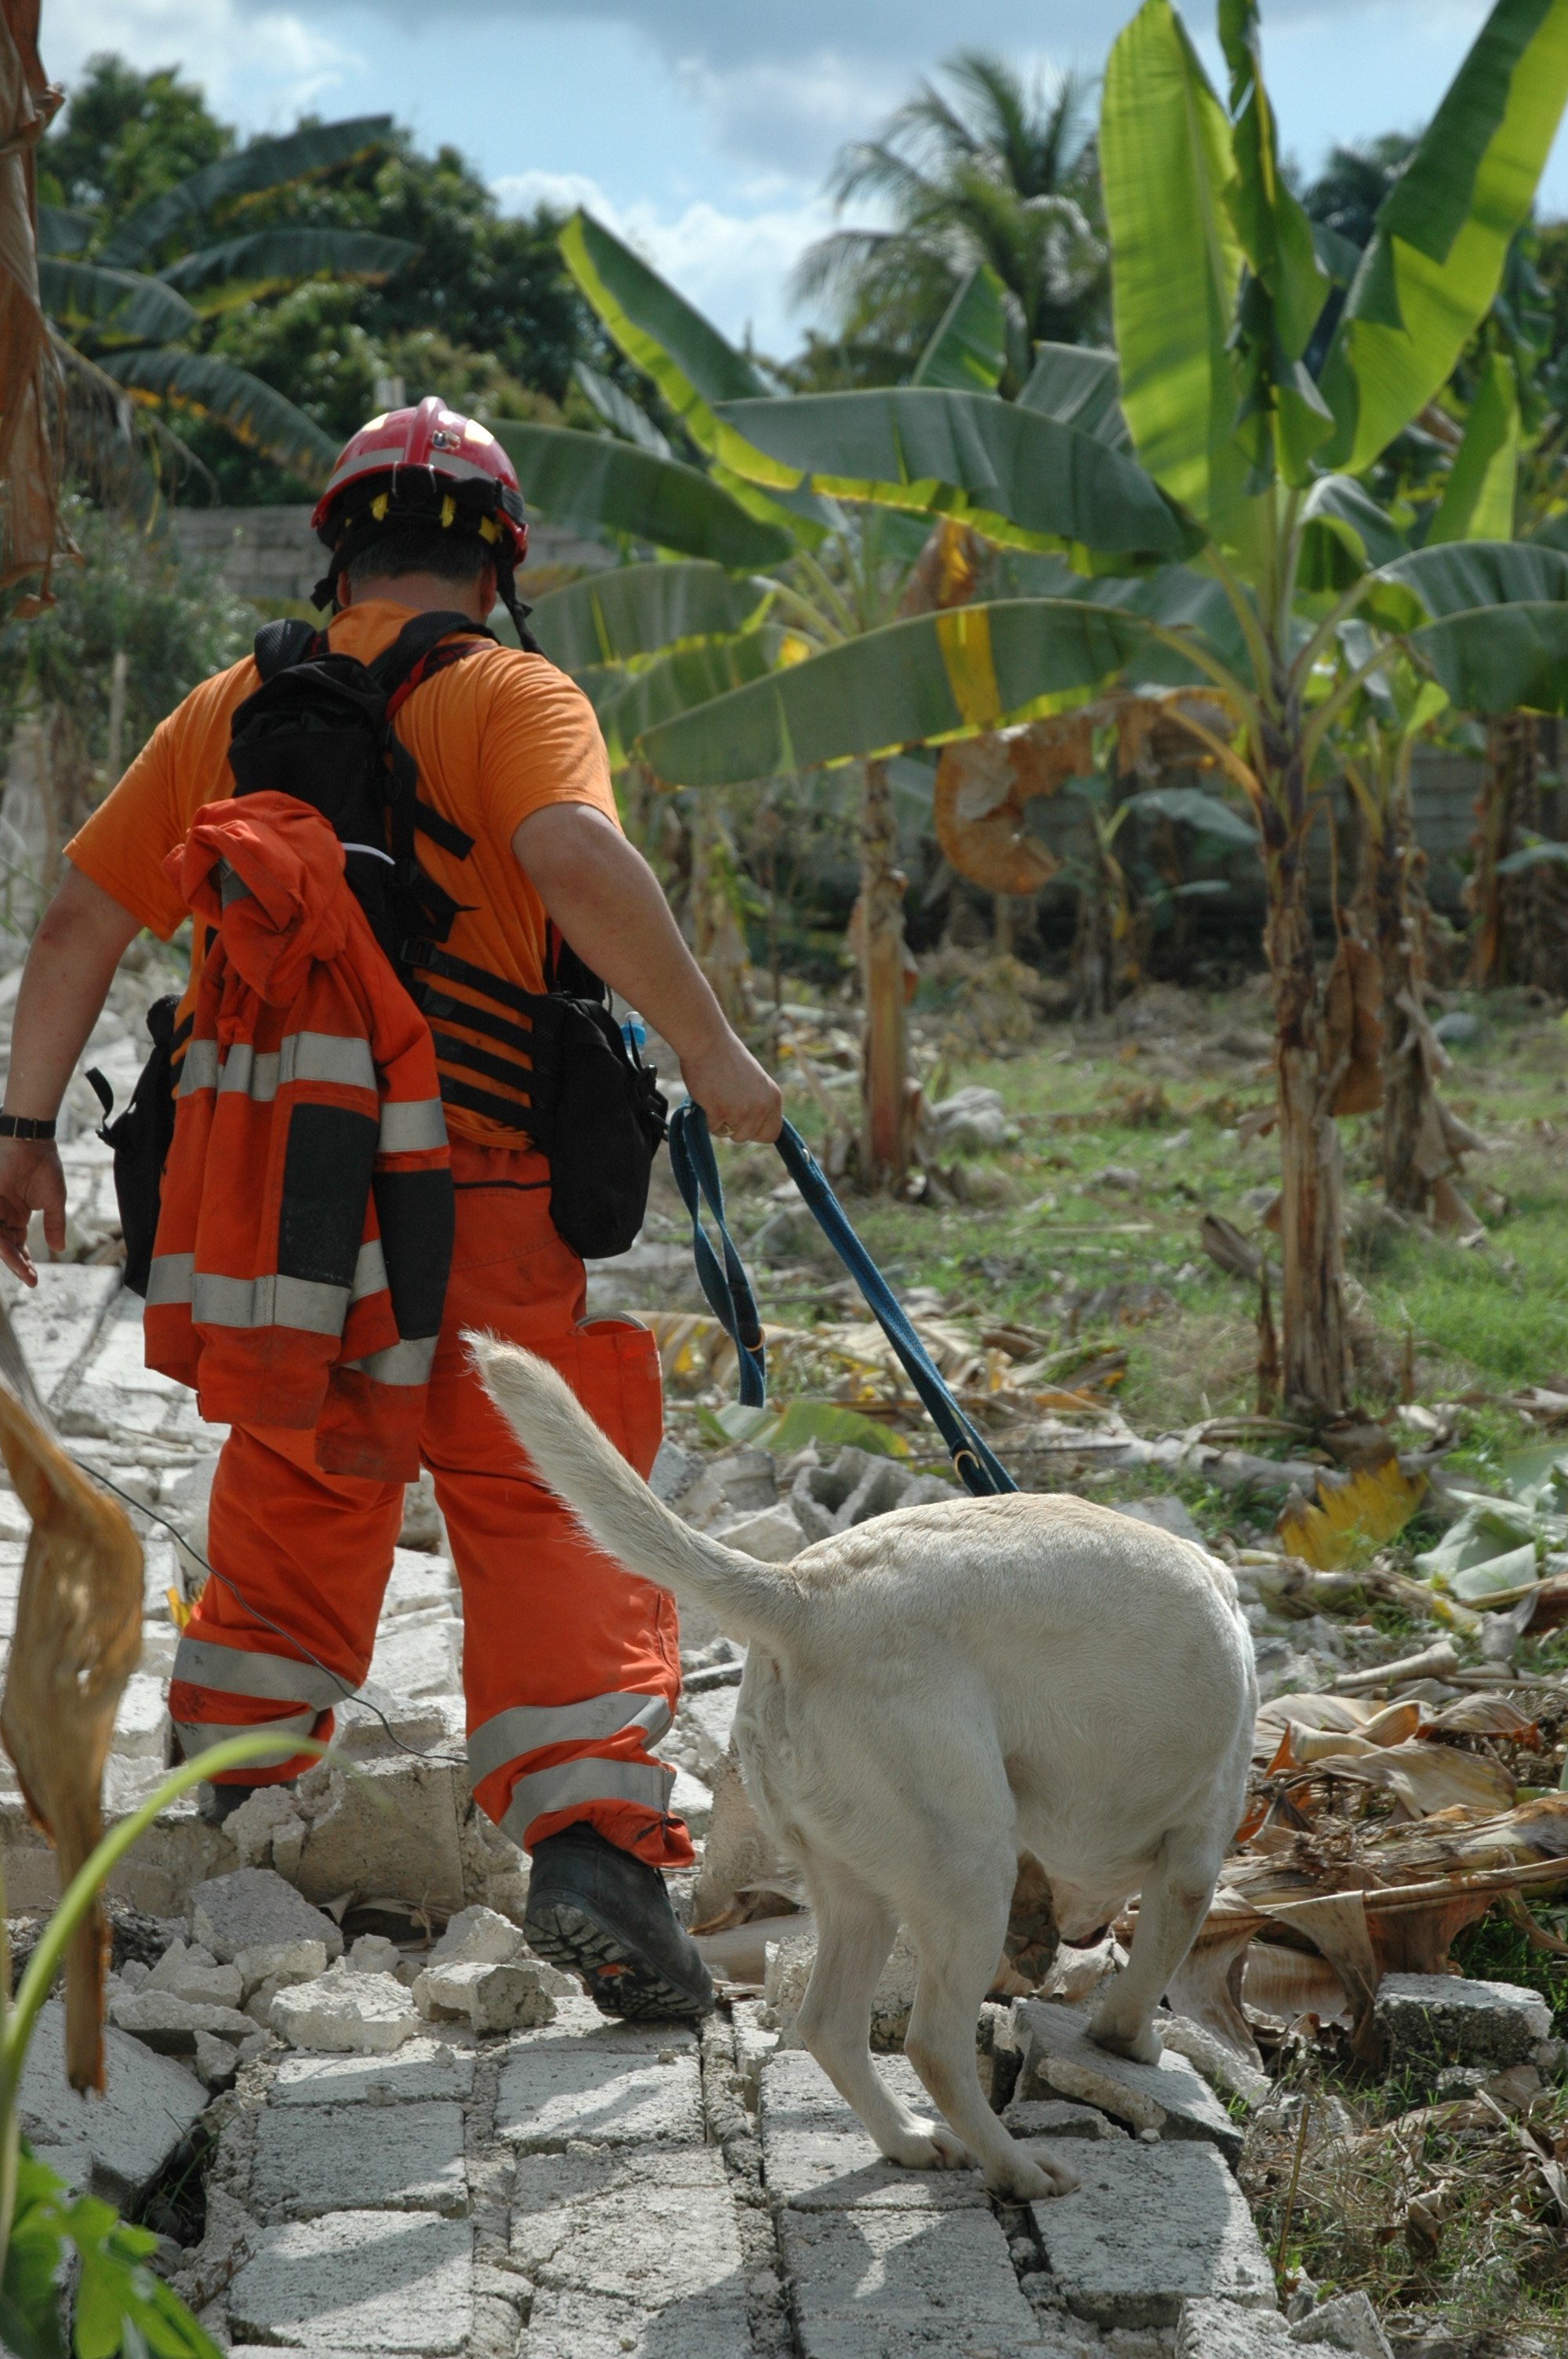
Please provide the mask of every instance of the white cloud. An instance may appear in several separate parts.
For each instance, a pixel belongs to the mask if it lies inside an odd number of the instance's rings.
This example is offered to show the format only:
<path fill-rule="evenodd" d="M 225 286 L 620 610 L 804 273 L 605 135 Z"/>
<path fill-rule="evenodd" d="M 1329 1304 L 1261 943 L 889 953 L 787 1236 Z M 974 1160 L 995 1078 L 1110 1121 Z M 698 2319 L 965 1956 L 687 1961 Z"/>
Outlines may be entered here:
<path fill-rule="evenodd" d="M 492 183 L 499 201 L 508 212 L 527 212 L 541 203 L 562 207 L 583 205 L 642 255 L 728 335 L 738 342 L 750 332 L 760 350 L 776 356 L 798 346 L 802 330 L 784 294 L 790 270 L 805 247 L 831 226 L 831 210 L 816 197 L 800 197 L 744 213 L 728 211 L 708 201 L 697 201 L 670 214 L 643 201 L 619 207 L 593 179 L 572 173 L 531 171 L 500 178 Z"/>
<path fill-rule="evenodd" d="M 42 46 L 46 69 L 69 90 L 91 56 L 114 49 L 142 70 L 178 64 L 185 78 L 203 87 L 216 114 L 240 114 L 248 129 L 288 129 L 302 110 L 344 111 L 357 82 L 362 87 L 365 61 L 311 19 L 287 8 L 248 5 L 248 0 L 117 0 L 112 15 L 99 0 L 52 0 L 43 23 Z"/>

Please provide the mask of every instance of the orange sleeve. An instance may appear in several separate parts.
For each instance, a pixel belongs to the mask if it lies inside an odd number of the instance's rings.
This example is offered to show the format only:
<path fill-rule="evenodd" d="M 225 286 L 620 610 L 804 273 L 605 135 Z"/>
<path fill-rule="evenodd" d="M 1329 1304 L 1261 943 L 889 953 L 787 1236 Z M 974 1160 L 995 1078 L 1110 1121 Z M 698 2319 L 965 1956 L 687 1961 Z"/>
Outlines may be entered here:
<path fill-rule="evenodd" d="M 487 666 L 485 707 L 480 721 L 479 797 L 488 825 L 500 842 L 508 843 L 518 824 L 541 808 L 558 803 L 585 803 L 600 810 L 620 825 L 605 745 L 592 706 L 579 688 L 544 657 L 510 652 Z"/>
<path fill-rule="evenodd" d="M 168 853 L 184 841 L 197 810 L 233 790 L 226 758 L 231 712 L 255 683 L 254 665 L 248 659 L 200 685 L 159 724 L 118 783 L 64 849 L 72 864 L 163 940 L 168 940 L 189 914 L 185 900 L 162 865 Z"/>

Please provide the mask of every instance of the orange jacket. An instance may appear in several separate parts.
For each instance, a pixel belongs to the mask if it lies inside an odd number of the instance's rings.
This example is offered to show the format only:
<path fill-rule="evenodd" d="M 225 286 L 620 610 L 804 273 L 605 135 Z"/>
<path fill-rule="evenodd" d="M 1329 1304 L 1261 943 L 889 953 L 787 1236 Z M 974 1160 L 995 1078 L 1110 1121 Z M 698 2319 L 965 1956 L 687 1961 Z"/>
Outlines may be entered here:
<path fill-rule="evenodd" d="M 453 1205 L 449 1157 L 429 1029 L 394 973 L 344 880 L 343 848 L 320 813 L 286 794 L 260 793 L 205 805 L 168 864 L 209 941 L 179 1080 L 144 1321 L 146 1364 L 196 1387 L 204 1419 L 233 1424 L 315 1429 L 317 1462 L 326 1471 L 385 1481 L 412 1479 L 418 1472 L 418 1436 L 450 1260 Z"/>

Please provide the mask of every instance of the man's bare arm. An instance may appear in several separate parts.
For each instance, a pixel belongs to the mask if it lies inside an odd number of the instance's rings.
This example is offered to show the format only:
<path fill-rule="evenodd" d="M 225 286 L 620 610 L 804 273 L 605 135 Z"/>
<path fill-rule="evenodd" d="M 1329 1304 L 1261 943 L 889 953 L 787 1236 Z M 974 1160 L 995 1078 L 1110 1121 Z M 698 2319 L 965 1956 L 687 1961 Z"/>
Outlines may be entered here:
<path fill-rule="evenodd" d="M 140 928 L 140 920 L 70 864 L 34 937 L 18 994 L 4 1112 L 34 1119 L 53 1117 L 102 1008 L 120 957 Z M 65 1245 L 65 1186 L 58 1152 L 53 1144 L 0 1139 L 0 1261 L 30 1285 L 38 1282 L 26 1241 L 31 1212 L 41 1209 L 49 1248 L 59 1252 Z"/>
<path fill-rule="evenodd" d="M 783 1116 L 782 1093 L 731 1029 L 681 935 L 656 879 L 643 859 L 601 812 L 586 804 L 547 806 L 521 823 L 513 836 L 513 852 L 576 953 L 645 1017 L 677 1053 L 686 1084 L 714 1126 L 738 1140 L 770 1140 L 777 1137 Z"/>

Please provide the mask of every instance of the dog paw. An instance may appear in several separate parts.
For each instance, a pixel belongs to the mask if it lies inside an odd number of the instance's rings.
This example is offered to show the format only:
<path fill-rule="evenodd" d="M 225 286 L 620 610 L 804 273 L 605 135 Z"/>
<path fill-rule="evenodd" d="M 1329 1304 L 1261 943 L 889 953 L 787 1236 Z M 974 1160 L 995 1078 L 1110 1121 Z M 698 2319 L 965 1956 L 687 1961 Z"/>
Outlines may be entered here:
<path fill-rule="evenodd" d="M 1124 2026 L 1113 2020 L 1100 2020 L 1090 2027 L 1089 2036 L 1094 2042 L 1108 2051 L 1147 2065 L 1157 2065 L 1164 2052 L 1162 2040 L 1152 2024 Z"/>
<path fill-rule="evenodd" d="M 951 2169 L 969 2167 L 973 2159 L 968 2148 L 951 2131 L 937 2125 L 914 2120 L 907 2133 L 900 2133 L 889 2151 L 889 2158 L 906 2168 L 923 2169 Z"/>
<path fill-rule="evenodd" d="M 1019 2153 L 1005 2169 L 986 2179 L 989 2191 L 1005 2200 L 1019 2203 L 1053 2198 L 1074 2192 L 1080 2181 L 1072 2170 L 1044 2155 Z"/>

